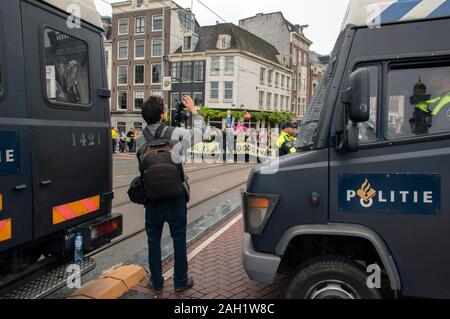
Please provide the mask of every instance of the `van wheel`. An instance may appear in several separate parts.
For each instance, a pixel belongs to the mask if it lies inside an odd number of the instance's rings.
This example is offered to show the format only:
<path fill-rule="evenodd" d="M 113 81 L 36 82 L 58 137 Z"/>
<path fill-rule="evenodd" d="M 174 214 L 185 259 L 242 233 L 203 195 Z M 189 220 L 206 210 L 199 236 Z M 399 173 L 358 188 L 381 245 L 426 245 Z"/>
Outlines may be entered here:
<path fill-rule="evenodd" d="M 346 258 L 334 257 L 327 257 L 318 259 L 307 264 L 294 276 L 287 290 L 286 295 L 286 299 L 381 299 L 381 293 L 376 289 L 371 289 L 366 285 L 367 275 L 362 267 L 358 264 Z"/>

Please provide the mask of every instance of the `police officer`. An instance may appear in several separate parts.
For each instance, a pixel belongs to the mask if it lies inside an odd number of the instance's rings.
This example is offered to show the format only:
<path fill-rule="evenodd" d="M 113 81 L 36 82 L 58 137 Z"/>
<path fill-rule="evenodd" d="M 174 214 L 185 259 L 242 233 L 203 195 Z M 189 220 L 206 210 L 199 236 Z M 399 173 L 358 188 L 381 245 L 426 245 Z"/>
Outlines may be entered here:
<path fill-rule="evenodd" d="M 295 123 L 290 122 L 286 122 L 281 126 L 282 131 L 280 136 L 277 141 L 277 146 L 279 150 L 279 157 L 284 156 L 290 154 L 296 153 L 297 151 L 298 150 L 294 147 L 295 141 L 295 133 L 297 126 Z"/>

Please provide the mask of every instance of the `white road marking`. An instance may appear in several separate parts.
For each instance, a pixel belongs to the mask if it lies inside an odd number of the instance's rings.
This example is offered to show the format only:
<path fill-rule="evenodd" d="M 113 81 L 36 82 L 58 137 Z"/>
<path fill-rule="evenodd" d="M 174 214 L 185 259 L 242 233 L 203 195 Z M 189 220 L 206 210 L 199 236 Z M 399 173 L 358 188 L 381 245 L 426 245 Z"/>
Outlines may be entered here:
<path fill-rule="evenodd" d="M 192 251 L 188 256 L 188 262 L 190 261 L 201 252 L 208 246 L 224 233 L 240 220 L 242 218 L 242 214 L 238 214 L 240 215 L 236 217 L 221 229 L 214 234 Z M 172 267 L 162 276 L 167 280 L 173 277 L 174 273 L 174 267 Z"/>

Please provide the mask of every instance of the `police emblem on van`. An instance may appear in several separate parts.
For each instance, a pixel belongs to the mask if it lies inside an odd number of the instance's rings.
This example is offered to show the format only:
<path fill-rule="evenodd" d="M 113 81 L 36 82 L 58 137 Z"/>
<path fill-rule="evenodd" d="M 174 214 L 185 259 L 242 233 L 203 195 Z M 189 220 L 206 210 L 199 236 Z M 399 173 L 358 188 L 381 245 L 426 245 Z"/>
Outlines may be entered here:
<path fill-rule="evenodd" d="M 441 180 L 440 175 L 434 174 L 343 174 L 339 176 L 339 208 L 341 212 L 382 213 L 421 214 L 439 214 L 441 206 Z"/>

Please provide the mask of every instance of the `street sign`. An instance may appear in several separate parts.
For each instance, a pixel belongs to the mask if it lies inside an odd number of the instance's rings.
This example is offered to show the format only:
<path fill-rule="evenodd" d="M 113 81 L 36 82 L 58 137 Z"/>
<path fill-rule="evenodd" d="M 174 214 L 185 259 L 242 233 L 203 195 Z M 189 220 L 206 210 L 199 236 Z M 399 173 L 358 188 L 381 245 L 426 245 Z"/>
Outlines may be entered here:
<path fill-rule="evenodd" d="M 163 91 L 171 91 L 172 89 L 172 78 L 170 77 L 164 77 L 163 80 Z"/>

